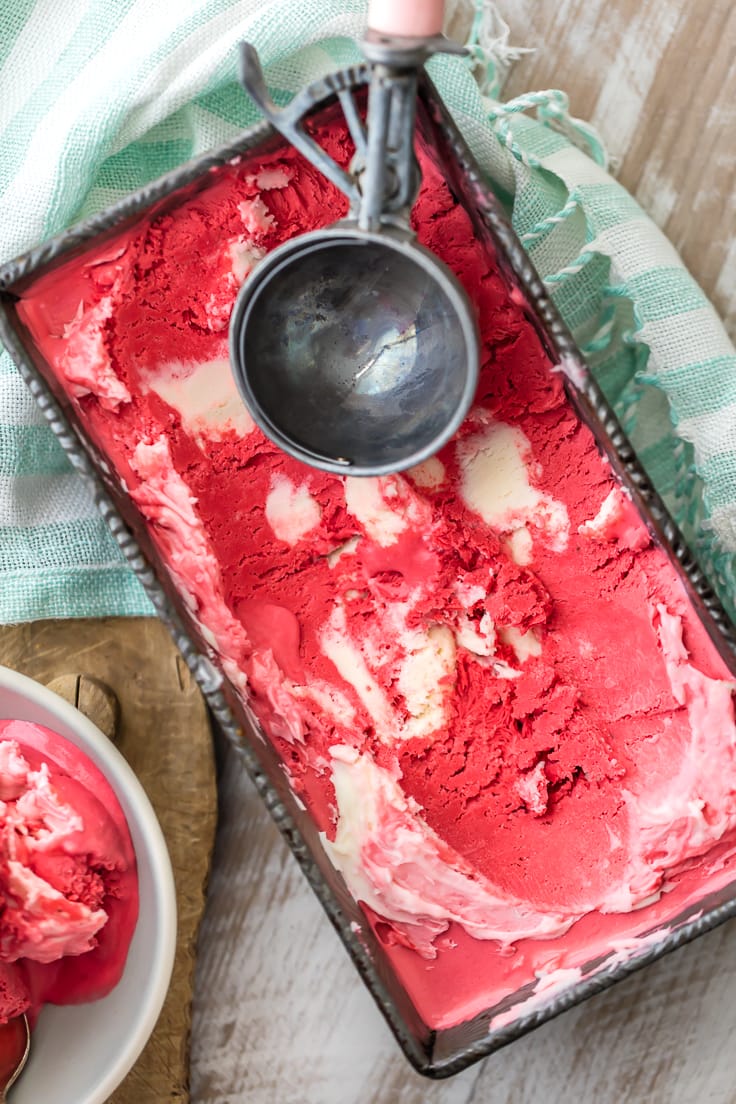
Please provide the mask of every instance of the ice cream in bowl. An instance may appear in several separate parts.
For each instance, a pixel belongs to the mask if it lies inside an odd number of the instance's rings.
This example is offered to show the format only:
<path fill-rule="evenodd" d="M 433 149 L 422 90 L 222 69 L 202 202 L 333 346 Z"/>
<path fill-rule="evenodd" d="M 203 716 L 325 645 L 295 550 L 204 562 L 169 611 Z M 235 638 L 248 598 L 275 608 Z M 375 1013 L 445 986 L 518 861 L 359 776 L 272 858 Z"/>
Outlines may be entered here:
<path fill-rule="evenodd" d="M 173 875 L 164 837 L 144 789 L 122 755 L 92 722 L 51 690 L 12 670 L 0 666 L 0 1024 L 25 1014 L 31 1026 L 31 1056 L 8 1097 L 13 1104 L 52 1100 L 57 1104 L 103 1104 L 130 1070 L 154 1028 L 169 986 L 176 940 L 176 911 Z"/>

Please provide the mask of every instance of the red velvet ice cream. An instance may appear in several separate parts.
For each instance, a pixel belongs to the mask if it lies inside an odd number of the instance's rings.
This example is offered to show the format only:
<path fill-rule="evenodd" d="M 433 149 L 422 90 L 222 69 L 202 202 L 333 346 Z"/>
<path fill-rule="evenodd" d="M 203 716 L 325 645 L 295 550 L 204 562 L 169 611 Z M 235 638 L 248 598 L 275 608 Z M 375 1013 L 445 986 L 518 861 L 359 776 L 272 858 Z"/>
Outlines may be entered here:
<path fill-rule="evenodd" d="M 105 996 L 120 980 L 137 918 L 138 898 L 135 856 L 125 817 L 109 784 L 87 756 L 67 740 L 38 724 L 6 719 L 0 722 L 0 1023 L 26 1011 L 33 1021 L 43 1003 L 75 1004 Z"/>
<path fill-rule="evenodd" d="M 519 294 L 507 283 L 433 163 L 422 156 L 424 183 L 412 217 L 418 237 L 455 271 L 477 309 L 484 349 L 476 403 L 457 436 L 439 455 L 403 475 L 377 479 L 340 478 L 303 467 L 262 437 L 238 399 L 227 362 L 227 323 L 237 290 L 253 264 L 286 237 L 330 223 L 345 213 L 343 198 L 293 152 L 281 149 L 256 164 L 244 160 L 215 172 L 202 192 L 37 281 L 20 302 L 19 313 L 86 425 L 88 434 L 135 502 L 210 651 L 257 715 L 322 834 L 325 848 L 373 926 L 427 1025 L 454 1024 L 529 984 L 577 976 L 586 963 L 667 921 L 709 889 L 733 879 L 736 819 L 736 734 L 733 711 L 734 681 L 694 614 L 676 573 L 650 536 L 565 396 L 563 366 L 551 364 Z M 333 128 L 320 136 L 339 160 L 350 156 L 345 134 Z"/>

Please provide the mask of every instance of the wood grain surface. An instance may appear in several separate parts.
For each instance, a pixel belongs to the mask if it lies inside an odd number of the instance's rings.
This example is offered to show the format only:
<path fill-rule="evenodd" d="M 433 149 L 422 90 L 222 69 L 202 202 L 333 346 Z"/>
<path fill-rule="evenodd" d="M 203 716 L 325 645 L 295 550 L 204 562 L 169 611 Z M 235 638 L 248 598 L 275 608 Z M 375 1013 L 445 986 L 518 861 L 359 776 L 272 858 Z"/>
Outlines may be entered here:
<path fill-rule="evenodd" d="M 545 1026 L 455 1078 L 435 1084 L 419 1077 L 409 1067 L 231 750 L 221 748 L 220 823 L 214 867 L 197 964 L 192 1057 L 192 1104 L 683 1104 L 734 1104 L 736 1100 L 736 924 L 728 924 Z M 616 162 L 618 176 L 680 249 L 688 266 L 715 302 L 734 336 L 736 329 L 736 59 L 736 6 L 729 0 L 498 0 L 498 9 L 511 26 L 513 43 L 536 48 L 510 72 L 506 95 L 552 86 L 569 92 L 573 113 L 595 122 Z"/>
<path fill-rule="evenodd" d="M 172 983 L 155 1031 L 133 1070 L 112 1097 L 109 1104 L 185 1104 L 189 1101 L 188 1078 L 192 991 L 196 938 L 203 910 L 216 824 L 216 787 L 210 723 L 202 696 L 162 624 L 153 619 L 118 619 L 38 622 L 0 629 L 0 664 L 20 671 L 47 685 L 55 683 L 57 692 L 69 700 L 81 692 L 80 708 L 104 724 L 110 724 L 110 702 L 89 677 L 78 684 L 78 674 L 89 675 L 110 687 L 120 705 L 115 742 L 139 778 L 157 813 L 171 856 L 177 889 L 178 939 Z"/>

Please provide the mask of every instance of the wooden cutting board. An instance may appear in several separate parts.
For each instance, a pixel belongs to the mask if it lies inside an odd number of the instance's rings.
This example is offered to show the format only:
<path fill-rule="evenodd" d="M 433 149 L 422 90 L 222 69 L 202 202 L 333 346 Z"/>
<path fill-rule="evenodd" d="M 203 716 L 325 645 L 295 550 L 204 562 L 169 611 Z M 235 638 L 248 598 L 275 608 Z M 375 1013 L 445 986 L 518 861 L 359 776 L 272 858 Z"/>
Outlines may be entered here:
<path fill-rule="evenodd" d="M 157 1027 L 133 1070 L 110 1100 L 110 1104 L 186 1104 L 189 1100 L 189 1041 L 196 939 L 205 901 L 205 892 L 214 842 L 217 810 L 215 768 L 210 723 L 204 699 L 164 626 L 156 619 L 117 618 L 38 622 L 0 628 L 0 663 L 53 687 L 88 712 L 101 728 L 116 727 L 116 744 L 138 776 L 158 815 L 170 852 L 177 887 L 178 936 L 173 978 Z M 112 690 L 120 705 L 119 718 L 114 718 L 108 701 L 89 679 L 97 679 Z M 75 676 L 89 676 L 80 682 Z"/>

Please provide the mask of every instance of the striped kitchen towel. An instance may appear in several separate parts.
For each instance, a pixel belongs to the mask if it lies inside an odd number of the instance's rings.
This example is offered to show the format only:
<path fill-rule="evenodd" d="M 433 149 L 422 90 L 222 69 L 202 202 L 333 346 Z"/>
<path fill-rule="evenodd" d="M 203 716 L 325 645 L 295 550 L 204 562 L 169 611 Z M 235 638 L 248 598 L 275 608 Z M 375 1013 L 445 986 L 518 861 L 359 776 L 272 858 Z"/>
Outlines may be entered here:
<path fill-rule="evenodd" d="M 456 0 L 448 5 L 454 26 L 469 27 L 469 58 L 438 57 L 429 62 L 432 77 L 485 172 L 512 207 L 514 224 L 625 427 L 643 463 L 732 614 L 736 611 L 736 355 L 714 311 L 664 236 L 606 171 L 605 151 L 593 130 L 571 117 L 561 91 L 533 92 L 503 103 L 499 90 L 505 66 L 512 57 L 505 27 L 492 3 Z M 155 0 L 16 0 L 0 5 L 0 263 L 205 150 L 229 141 L 257 116 L 236 82 L 237 43 L 245 38 L 257 45 L 276 101 L 283 102 L 307 81 L 361 58 L 355 42 L 365 24 L 366 0 L 179 0 L 175 6 Z M 0 357 L 0 622 L 49 617 L 151 613 L 151 608 L 6 354 Z"/>

